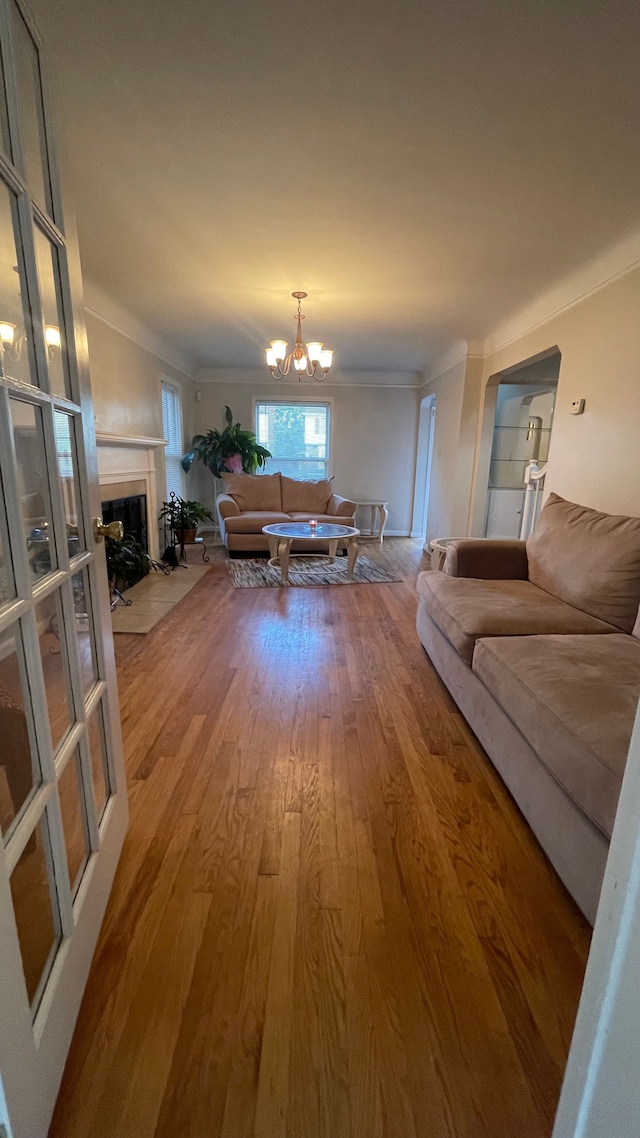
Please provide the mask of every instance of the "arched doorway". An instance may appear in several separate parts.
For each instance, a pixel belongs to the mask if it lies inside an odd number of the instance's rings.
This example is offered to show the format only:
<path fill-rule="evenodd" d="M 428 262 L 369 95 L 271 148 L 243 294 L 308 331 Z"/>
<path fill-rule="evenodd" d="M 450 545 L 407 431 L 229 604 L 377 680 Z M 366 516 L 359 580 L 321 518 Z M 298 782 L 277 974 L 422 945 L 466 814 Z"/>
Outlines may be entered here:
<path fill-rule="evenodd" d="M 422 539 L 427 549 L 428 520 L 436 409 L 436 393 L 426 396 L 422 401 L 420 407 L 413 514 L 411 536 Z"/>

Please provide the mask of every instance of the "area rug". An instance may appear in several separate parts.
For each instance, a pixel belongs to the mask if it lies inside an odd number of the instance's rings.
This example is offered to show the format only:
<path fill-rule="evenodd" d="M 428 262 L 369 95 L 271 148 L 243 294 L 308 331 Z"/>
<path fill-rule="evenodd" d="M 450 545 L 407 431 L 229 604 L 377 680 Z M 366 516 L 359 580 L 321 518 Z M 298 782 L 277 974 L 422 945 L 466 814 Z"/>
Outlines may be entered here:
<path fill-rule="evenodd" d="M 333 563 L 313 556 L 292 556 L 289 565 L 289 583 L 293 586 L 319 586 L 398 582 L 403 580 L 395 576 L 379 565 L 363 556 L 358 557 L 353 580 L 347 574 L 348 566 L 346 557 L 338 558 Z M 226 562 L 234 588 L 283 587 L 279 568 L 270 566 L 266 559 L 239 559 Z"/>

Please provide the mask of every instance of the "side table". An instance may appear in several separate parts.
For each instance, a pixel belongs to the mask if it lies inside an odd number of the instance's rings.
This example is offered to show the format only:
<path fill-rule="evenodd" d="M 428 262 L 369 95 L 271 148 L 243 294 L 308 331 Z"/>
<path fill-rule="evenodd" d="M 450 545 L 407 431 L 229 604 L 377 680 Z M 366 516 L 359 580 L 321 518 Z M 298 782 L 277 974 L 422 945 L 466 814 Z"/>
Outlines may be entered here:
<path fill-rule="evenodd" d="M 357 507 L 369 508 L 370 514 L 371 538 L 381 544 L 383 543 L 383 537 L 384 531 L 388 517 L 388 502 L 381 500 L 362 500 L 352 499 Z"/>

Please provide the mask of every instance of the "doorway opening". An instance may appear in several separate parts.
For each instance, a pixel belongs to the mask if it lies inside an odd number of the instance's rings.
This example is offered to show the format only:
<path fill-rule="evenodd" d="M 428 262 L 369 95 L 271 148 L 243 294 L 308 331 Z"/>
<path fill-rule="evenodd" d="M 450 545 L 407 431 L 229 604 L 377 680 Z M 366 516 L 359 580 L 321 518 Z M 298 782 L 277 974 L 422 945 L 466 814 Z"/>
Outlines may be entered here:
<path fill-rule="evenodd" d="M 425 550 L 428 550 L 428 521 L 435 426 L 436 406 L 436 394 L 431 394 L 423 399 L 420 406 L 414 497 L 414 503 L 411 536 L 423 540 Z"/>
<path fill-rule="evenodd" d="M 484 536 L 490 538 L 518 538 L 521 533 L 525 496 L 526 471 L 532 461 L 543 467 L 548 458 L 561 357 L 560 352 L 556 349 L 542 359 L 519 365 L 498 375 L 488 478 Z"/>

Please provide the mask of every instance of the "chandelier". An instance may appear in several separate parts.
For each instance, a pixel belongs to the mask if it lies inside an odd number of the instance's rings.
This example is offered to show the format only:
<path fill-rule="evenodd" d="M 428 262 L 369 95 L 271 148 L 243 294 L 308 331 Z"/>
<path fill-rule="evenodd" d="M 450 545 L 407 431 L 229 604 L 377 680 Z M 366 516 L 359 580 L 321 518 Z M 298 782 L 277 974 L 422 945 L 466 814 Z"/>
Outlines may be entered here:
<path fill-rule="evenodd" d="M 0 320 L 0 359 L 4 361 L 6 359 L 16 364 L 21 358 L 27 341 L 24 331 L 15 324 L 7 321 Z M 51 361 L 56 351 L 61 350 L 62 344 L 60 328 L 54 325 L 44 325 L 45 342 L 48 360 Z"/>
<path fill-rule="evenodd" d="M 287 340 L 272 340 L 269 348 L 265 349 L 267 364 L 273 377 L 278 380 L 284 378 L 289 372 L 292 361 L 300 381 L 303 373 L 319 381 L 324 381 L 332 365 L 333 350 L 324 349 L 322 342 L 310 342 L 306 344 L 306 351 L 302 340 L 301 321 L 305 318 L 301 311 L 301 300 L 307 298 L 307 293 L 298 291 L 291 294 L 298 302 L 297 313 L 294 318 L 297 322 L 297 331 L 294 349 L 286 356 Z"/>

